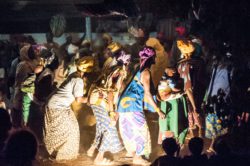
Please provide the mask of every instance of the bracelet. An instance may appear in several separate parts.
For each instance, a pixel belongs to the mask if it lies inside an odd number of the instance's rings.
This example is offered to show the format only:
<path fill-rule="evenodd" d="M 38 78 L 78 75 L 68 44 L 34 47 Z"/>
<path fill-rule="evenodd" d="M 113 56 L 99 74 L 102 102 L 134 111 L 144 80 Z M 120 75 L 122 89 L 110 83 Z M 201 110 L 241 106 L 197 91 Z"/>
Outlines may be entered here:
<path fill-rule="evenodd" d="M 161 111 L 158 107 L 154 109 L 156 110 L 155 111 L 158 113 Z"/>

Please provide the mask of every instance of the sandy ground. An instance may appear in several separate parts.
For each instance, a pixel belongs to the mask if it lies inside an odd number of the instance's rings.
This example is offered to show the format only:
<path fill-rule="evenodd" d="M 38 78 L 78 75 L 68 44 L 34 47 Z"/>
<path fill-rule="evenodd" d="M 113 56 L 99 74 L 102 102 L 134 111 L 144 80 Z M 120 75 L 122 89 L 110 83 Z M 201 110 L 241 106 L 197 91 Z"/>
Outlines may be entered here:
<path fill-rule="evenodd" d="M 92 112 L 91 109 L 86 106 L 82 107 L 78 105 L 73 105 L 74 109 L 79 121 L 80 131 L 81 132 L 80 151 L 79 157 L 75 160 L 59 162 L 52 161 L 47 159 L 40 159 L 39 161 L 39 165 L 44 166 L 90 166 L 94 165 L 93 162 L 94 158 L 88 157 L 86 153 L 87 150 L 90 146 L 94 138 L 95 134 L 95 120 Z M 158 127 L 157 114 L 149 113 L 146 115 L 148 118 L 148 122 L 151 134 L 152 144 L 152 153 L 150 157 L 150 161 L 152 162 L 158 157 L 164 154 L 164 153 L 160 145 L 157 144 L 158 134 Z M 115 165 L 133 165 L 131 159 L 124 158 L 126 151 L 124 150 L 121 152 L 113 155 L 109 154 L 105 154 L 107 158 L 112 159 L 115 161 Z M 181 150 L 180 154 L 181 156 L 188 155 L 189 153 L 187 146 L 187 144 L 188 140 L 187 139 L 183 149 Z M 205 139 L 205 144 L 204 149 L 204 153 L 205 151 L 209 145 L 209 141 Z M 44 155 L 44 150 L 42 146 L 40 148 L 40 154 L 38 155 Z M 195 134 L 197 134 L 196 131 Z"/>

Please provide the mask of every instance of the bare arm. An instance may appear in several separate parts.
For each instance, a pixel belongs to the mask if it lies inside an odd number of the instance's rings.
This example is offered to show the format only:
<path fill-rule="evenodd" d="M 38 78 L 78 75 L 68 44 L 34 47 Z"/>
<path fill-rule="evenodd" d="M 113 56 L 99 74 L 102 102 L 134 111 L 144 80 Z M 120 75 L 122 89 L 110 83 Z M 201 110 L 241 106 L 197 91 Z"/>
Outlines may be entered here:
<path fill-rule="evenodd" d="M 76 97 L 76 99 L 75 99 L 77 103 L 87 103 L 88 99 L 87 97 Z"/>
<path fill-rule="evenodd" d="M 144 91 L 144 97 L 148 99 L 149 104 L 153 106 L 154 107 L 156 111 L 163 120 L 165 117 L 164 113 L 161 112 L 161 111 L 156 104 L 150 91 L 150 72 L 148 70 L 144 70 L 141 74 L 141 81 L 143 85 Z"/>

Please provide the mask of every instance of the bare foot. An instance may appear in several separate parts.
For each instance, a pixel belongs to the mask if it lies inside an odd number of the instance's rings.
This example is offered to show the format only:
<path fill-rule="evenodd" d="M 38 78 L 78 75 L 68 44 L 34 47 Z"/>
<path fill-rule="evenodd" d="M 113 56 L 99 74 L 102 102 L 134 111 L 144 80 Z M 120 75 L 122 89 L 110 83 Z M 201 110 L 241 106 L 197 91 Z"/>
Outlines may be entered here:
<path fill-rule="evenodd" d="M 127 152 L 125 156 L 125 157 L 129 158 L 133 158 L 135 154 L 134 152 Z"/>
<path fill-rule="evenodd" d="M 135 156 L 133 160 L 133 164 L 138 165 L 150 165 L 151 163 L 144 159 L 140 156 Z"/>
<path fill-rule="evenodd" d="M 93 157 L 95 151 L 95 147 L 91 146 L 88 150 L 87 153 L 88 158 L 89 157 Z"/>

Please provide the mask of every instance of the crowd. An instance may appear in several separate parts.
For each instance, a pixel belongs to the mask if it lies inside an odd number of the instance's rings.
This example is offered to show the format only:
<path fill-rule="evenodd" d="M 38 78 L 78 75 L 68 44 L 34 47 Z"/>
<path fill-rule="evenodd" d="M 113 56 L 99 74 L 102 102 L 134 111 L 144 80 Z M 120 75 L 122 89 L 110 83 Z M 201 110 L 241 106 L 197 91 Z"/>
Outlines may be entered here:
<path fill-rule="evenodd" d="M 86 153 L 90 157 L 95 157 L 94 165 L 112 165 L 116 163 L 105 157 L 105 152 L 117 153 L 125 149 L 127 158 L 131 159 L 133 164 L 144 165 L 150 165 L 150 156 L 152 152 L 152 138 L 146 112 L 152 112 L 158 115 L 159 134 L 154 136 L 167 154 L 154 161 L 151 165 L 220 165 L 224 163 L 244 165 L 244 155 L 248 155 L 250 147 L 249 120 L 250 78 L 246 75 L 250 70 L 248 58 L 240 67 L 235 62 L 235 58 L 228 43 L 223 43 L 218 46 L 217 50 L 207 51 L 200 36 L 190 35 L 185 27 L 179 25 L 176 29 L 176 37 L 171 46 L 171 50 L 165 51 L 164 44 L 164 39 L 151 37 L 145 27 L 139 27 L 130 31 L 137 41 L 132 45 L 122 45 L 118 42 L 114 41 L 110 35 L 105 33 L 100 35 L 93 41 L 84 40 L 84 36 L 74 43 L 69 35 L 61 46 L 53 41 L 53 34 L 47 33 L 47 43 L 38 44 L 30 38 L 25 38 L 15 43 L 0 42 L 1 59 L 0 80 L 1 88 L 0 95 L 1 119 L 1 160 L 5 163 L 11 165 L 32 165 L 36 155 L 38 145 L 44 146 L 48 154 L 45 158 L 56 161 L 77 159 L 79 153 L 80 143 L 80 136 L 79 123 L 72 109 L 72 102 L 90 105 L 96 120 L 95 138 Z M 179 159 L 178 155 L 186 140 L 190 140 L 188 146 L 192 155 Z M 206 152 L 214 155 L 209 158 L 203 154 L 203 137 L 210 139 L 210 145 Z M 242 145 L 235 143 L 239 134 Z M 6 53 L 12 59 L 3 61 L 6 57 Z M 199 137 L 194 137 L 197 128 Z M 94 156 L 97 149 L 98 153 Z"/>

